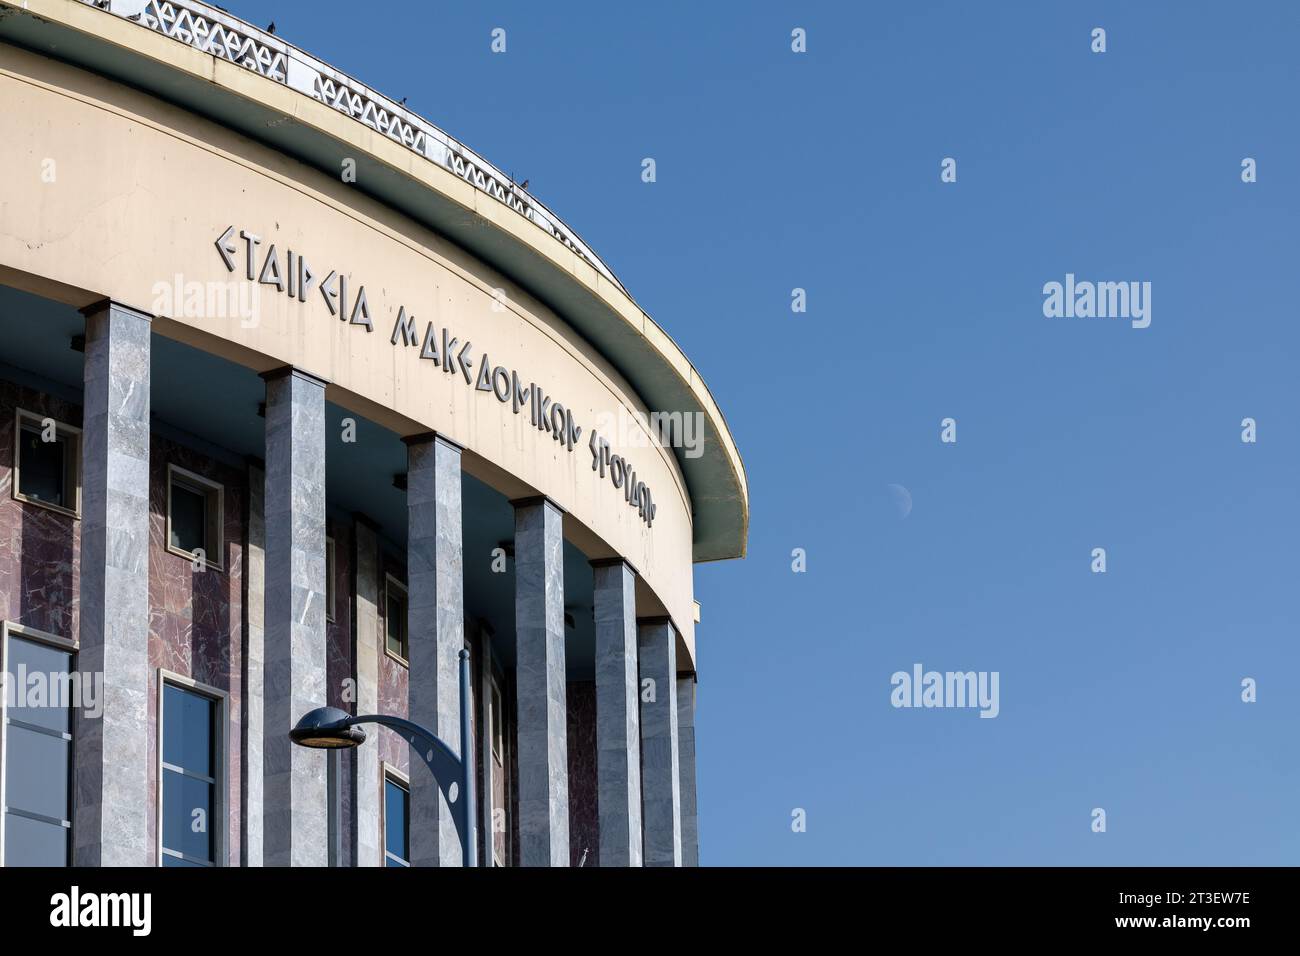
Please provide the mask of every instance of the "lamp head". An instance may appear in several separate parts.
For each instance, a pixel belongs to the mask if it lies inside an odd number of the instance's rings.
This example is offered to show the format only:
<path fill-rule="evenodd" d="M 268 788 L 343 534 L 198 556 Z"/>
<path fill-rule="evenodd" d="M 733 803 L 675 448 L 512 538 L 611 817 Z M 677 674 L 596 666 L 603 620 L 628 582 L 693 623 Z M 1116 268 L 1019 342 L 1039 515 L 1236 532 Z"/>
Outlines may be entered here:
<path fill-rule="evenodd" d="M 319 749 L 333 749 L 359 746 L 366 738 L 365 731 L 352 723 L 352 716 L 341 709 L 327 706 L 315 709 L 304 715 L 290 732 L 291 739 L 296 745 Z"/>

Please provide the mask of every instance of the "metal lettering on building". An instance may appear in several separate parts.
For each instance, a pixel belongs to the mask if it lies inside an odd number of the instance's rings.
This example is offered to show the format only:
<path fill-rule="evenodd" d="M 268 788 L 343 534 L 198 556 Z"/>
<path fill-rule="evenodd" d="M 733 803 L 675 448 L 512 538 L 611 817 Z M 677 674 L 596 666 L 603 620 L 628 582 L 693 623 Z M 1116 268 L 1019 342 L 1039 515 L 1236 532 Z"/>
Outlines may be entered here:
<path fill-rule="evenodd" d="M 545 392 L 540 384 L 521 378 L 517 370 L 493 364 L 485 352 L 476 363 L 469 338 L 462 342 L 449 326 L 439 329 L 430 321 L 421 329 L 414 313 L 399 305 L 389 342 L 394 347 L 418 349 L 418 360 L 431 362 L 433 367 L 458 378 L 477 392 L 486 392 L 517 415 L 526 409 L 531 424 L 573 453 L 584 430 L 576 421 L 571 410 Z M 286 247 L 282 253 L 275 243 L 265 243 L 261 235 L 231 225 L 213 243 L 229 273 L 241 272 L 246 280 L 271 287 L 302 304 L 307 302 L 314 287 L 331 316 L 373 334 L 374 322 L 365 284 L 351 285 L 348 274 L 332 269 L 321 279 L 304 255 Z M 612 453 L 609 441 L 599 436 L 593 427 L 587 444 L 592 456 L 591 468 L 620 492 L 626 506 L 635 508 L 647 527 L 652 526 L 657 509 L 648 486 L 637 478 L 635 467 L 623 456 Z"/>

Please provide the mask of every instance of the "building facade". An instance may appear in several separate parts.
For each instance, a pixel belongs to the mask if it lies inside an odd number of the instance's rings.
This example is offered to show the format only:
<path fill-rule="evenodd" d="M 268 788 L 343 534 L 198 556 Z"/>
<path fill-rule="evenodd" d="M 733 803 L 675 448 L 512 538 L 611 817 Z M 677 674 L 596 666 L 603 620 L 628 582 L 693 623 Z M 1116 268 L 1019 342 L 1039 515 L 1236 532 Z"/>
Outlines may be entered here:
<path fill-rule="evenodd" d="M 744 468 L 723 416 L 691 363 L 572 229 L 489 162 L 412 112 L 273 35 L 193 0 L 0 0 L 0 382 L 0 613 L 5 681 L 0 739 L 0 863 L 102 866 L 460 865 L 461 853 L 446 801 L 402 737 L 385 728 L 338 757 L 290 745 L 288 729 L 319 705 L 408 717 L 459 747 L 458 653 L 468 648 L 481 865 L 695 865 L 698 861 L 695 772 L 696 626 L 693 563 L 743 557 L 749 513 Z"/>

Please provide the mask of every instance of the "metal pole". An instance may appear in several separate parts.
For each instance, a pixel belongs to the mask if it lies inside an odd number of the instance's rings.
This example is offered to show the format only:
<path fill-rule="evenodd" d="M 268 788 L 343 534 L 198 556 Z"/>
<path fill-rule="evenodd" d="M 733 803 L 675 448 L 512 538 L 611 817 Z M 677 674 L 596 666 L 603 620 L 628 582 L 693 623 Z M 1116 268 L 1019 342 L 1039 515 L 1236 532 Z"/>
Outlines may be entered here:
<path fill-rule="evenodd" d="M 466 824 L 462 830 L 463 848 L 463 862 L 465 867 L 477 867 L 477 805 L 475 789 L 474 755 L 471 744 L 470 657 L 468 649 L 462 649 L 459 654 L 460 662 L 460 753 L 463 776 L 462 789 Z"/>
<path fill-rule="evenodd" d="M 463 866 L 477 867 L 477 821 L 474 753 L 471 746 L 470 667 L 469 652 L 463 649 L 460 653 L 460 684 L 461 758 L 436 735 L 409 720 L 391 715 L 373 714 L 352 716 L 333 708 L 319 708 L 303 718 L 326 719 L 327 730 L 336 732 L 358 724 L 376 723 L 397 731 L 410 743 L 413 752 L 424 761 L 452 811 L 462 847 Z M 363 733 L 360 738 L 340 738 L 354 747 L 365 739 Z M 334 856 L 341 859 L 341 844 Z M 416 746 L 417 737 L 423 744 Z M 341 773 L 335 773 L 335 777 L 341 779 Z"/>
<path fill-rule="evenodd" d="M 332 749 L 327 752 L 328 824 L 328 867 L 343 867 L 342 848 L 342 802 L 341 798 L 342 780 L 341 766 L 342 754 L 341 749 Z"/>

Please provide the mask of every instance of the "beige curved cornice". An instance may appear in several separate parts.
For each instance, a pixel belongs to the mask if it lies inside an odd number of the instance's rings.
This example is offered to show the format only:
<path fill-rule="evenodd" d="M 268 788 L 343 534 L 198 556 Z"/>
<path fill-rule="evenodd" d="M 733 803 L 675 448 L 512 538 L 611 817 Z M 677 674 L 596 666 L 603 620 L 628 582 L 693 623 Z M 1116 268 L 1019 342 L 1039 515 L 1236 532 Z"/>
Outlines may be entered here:
<path fill-rule="evenodd" d="M 609 268 L 560 218 L 482 157 L 423 118 L 283 40 L 209 5 L 191 0 L 0 0 L 0 38 L 134 85 L 266 143 L 315 166 L 337 173 L 340 157 L 352 157 L 365 168 L 366 191 L 406 215 L 441 232 L 544 301 L 589 342 L 623 375 L 651 411 L 701 413 L 706 426 L 703 455 L 693 458 L 674 450 L 691 498 L 695 561 L 743 557 L 747 539 L 748 501 L 745 469 L 724 417 L 700 375 L 674 341 L 635 302 Z"/>

